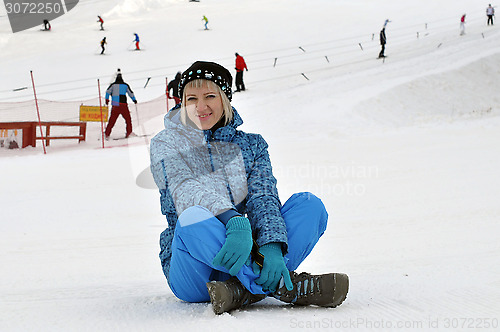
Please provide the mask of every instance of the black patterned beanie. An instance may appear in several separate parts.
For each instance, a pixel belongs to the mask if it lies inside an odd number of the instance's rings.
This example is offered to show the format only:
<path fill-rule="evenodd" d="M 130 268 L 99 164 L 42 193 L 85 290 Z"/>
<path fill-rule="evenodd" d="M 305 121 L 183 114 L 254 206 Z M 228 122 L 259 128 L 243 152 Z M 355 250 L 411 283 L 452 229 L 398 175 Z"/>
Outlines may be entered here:
<path fill-rule="evenodd" d="M 198 79 L 204 79 L 209 80 L 217 84 L 226 95 L 231 102 L 232 96 L 232 77 L 229 71 L 225 68 L 217 63 L 211 62 L 197 61 L 190 66 L 187 70 L 183 72 L 178 87 L 179 98 L 182 98 L 184 88 L 188 82 Z"/>

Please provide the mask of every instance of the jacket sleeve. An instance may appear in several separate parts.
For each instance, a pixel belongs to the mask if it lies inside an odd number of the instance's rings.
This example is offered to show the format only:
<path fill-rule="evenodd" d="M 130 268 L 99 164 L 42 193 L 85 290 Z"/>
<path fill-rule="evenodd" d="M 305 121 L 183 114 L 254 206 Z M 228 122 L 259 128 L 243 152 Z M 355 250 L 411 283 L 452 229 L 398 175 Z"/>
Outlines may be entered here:
<path fill-rule="evenodd" d="M 113 85 L 114 84 L 111 84 L 106 91 L 105 98 L 107 100 L 109 100 L 110 95 L 112 95 Z"/>
<path fill-rule="evenodd" d="M 164 131 L 151 140 L 151 170 L 155 181 L 161 192 L 168 187 L 168 193 L 171 195 L 174 206 L 170 207 L 179 215 L 187 208 L 198 205 L 206 208 L 219 218 L 223 223 L 227 223 L 230 217 L 240 215 L 236 210 L 227 192 L 218 191 L 216 186 L 210 186 L 211 181 L 204 181 L 209 174 L 195 174 L 179 151 L 175 147 L 175 140 Z M 162 211 L 166 209 L 163 205 Z"/>
<path fill-rule="evenodd" d="M 265 140 L 259 135 L 251 135 L 252 145 L 254 153 L 254 162 L 248 176 L 248 191 L 246 207 L 247 214 L 255 232 L 257 244 L 260 246 L 272 242 L 278 242 L 282 243 L 282 250 L 286 254 L 288 245 L 286 227 L 285 223 L 280 211 L 281 206 L 276 185 L 277 182 L 272 172 L 272 168 L 268 152 L 268 146 Z"/>
<path fill-rule="evenodd" d="M 136 101 L 135 95 L 134 94 L 130 87 L 130 85 L 129 87 L 127 83 L 127 90 L 126 92 L 133 101 Z"/>

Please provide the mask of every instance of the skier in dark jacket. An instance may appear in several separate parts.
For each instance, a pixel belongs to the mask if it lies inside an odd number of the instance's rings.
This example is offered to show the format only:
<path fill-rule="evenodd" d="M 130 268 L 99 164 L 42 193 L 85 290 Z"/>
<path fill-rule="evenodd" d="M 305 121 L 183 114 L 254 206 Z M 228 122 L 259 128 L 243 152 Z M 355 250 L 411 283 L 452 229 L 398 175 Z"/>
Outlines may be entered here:
<path fill-rule="evenodd" d="M 128 84 L 124 82 L 120 70 L 119 70 L 115 81 L 110 85 L 106 91 L 105 100 L 107 106 L 109 102 L 109 98 L 111 95 L 111 102 L 112 106 L 110 118 L 107 126 L 105 132 L 106 139 L 108 139 L 119 115 L 122 115 L 126 122 L 126 136 L 124 137 L 129 137 L 132 132 L 132 123 L 130 113 L 127 102 L 127 94 L 132 99 L 135 104 L 137 104 L 137 101 L 135 97 L 133 92 Z"/>
<path fill-rule="evenodd" d="M 43 20 L 44 26 L 44 30 L 48 30 L 47 31 L 51 30 L 51 26 L 48 20 L 46 19 Z"/>
<path fill-rule="evenodd" d="M 380 32 L 380 38 L 381 50 L 378 57 L 380 58 L 384 58 L 385 56 L 384 52 L 385 52 L 386 37 L 385 30 L 385 25 L 384 27 Z"/>
<path fill-rule="evenodd" d="M 180 97 L 179 96 L 179 91 L 178 87 L 180 80 L 181 76 L 181 72 L 178 72 L 175 77 L 175 79 L 169 82 L 167 86 L 167 97 L 171 99 L 174 99 L 176 105 L 180 103 L 181 101 Z M 172 94 L 170 94 L 170 91 L 172 91 Z"/>
<path fill-rule="evenodd" d="M 101 48 L 102 50 L 100 54 L 104 54 L 105 50 L 105 45 L 107 44 L 106 39 L 106 37 L 104 37 L 101 41 L 100 46 L 101 44 Z"/>
<path fill-rule="evenodd" d="M 220 314 L 271 296 L 287 303 L 335 307 L 343 302 L 348 293 L 348 276 L 340 273 L 317 275 L 293 272 L 308 255 L 326 229 L 328 215 L 322 201 L 311 193 L 294 194 L 283 206 L 277 193 L 276 180 L 273 175 L 266 142 L 260 135 L 246 133 L 237 129 L 243 122 L 237 111 L 230 105 L 232 78 L 228 70 L 215 63 L 197 61 L 182 74 L 179 86 L 181 104 L 175 106 L 164 118 L 165 128 L 151 140 L 151 171 L 160 192 L 161 211 L 166 217 L 168 226 L 160 237 L 160 259 L 168 283 L 175 296 L 187 302 L 211 302 L 215 313 Z"/>

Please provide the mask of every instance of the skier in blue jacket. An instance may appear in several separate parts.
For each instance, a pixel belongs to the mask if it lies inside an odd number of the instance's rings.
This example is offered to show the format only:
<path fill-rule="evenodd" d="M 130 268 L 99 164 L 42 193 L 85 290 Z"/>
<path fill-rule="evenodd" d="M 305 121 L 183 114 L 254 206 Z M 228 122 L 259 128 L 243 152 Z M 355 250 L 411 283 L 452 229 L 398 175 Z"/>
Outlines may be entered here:
<path fill-rule="evenodd" d="M 137 101 L 133 92 L 128 84 L 123 81 L 122 74 L 118 68 L 118 73 L 116 78 L 114 82 L 107 88 L 105 98 L 105 102 L 107 106 L 109 103 L 109 97 L 111 97 L 111 102 L 112 106 L 111 113 L 108 123 L 106 127 L 105 134 L 106 139 L 108 139 L 119 115 L 122 115 L 125 120 L 126 124 L 126 138 L 128 138 L 132 132 L 132 123 L 127 101 L 127 94 L 132 100 L 137 105 Z"/>
<path fill-rule="evenodd" d="M 135 42 L 136 49 L 134 50 L 140 50 L 139 44 L 140 40 L 138 34 L 136 33 L 134 33 L 134 38 L 133 42 Z"/>
<path fill-rule="evenodd" d="M 317 275 L 293 272 L 308 255 L 326 229 L 328 215 L 322 201 L 311 193 L 296 193 L 282 206 L 278 194 L 265 140 L 260 135 L 247 133 L 237 129 L 243 122 L 237 111 L 230 105 L 232 78 L 228 70 L 216 63 L 197 61 L 183 73 L 179 85 L 180 104 L 176 105 L 164 118 L 165 128 L 151 140 L 151 171 L 160 192 L 161 211 L 166 217 L 169 226 L 160 236 L 160 257 L 163 270 L 172 291 L 178 298 L 188 302 L 210 302 L 215 313 L 220 314 L 258 301 L 270 295 L 282 301 L 299 305 L 317 305 L 327 307 L 335 307 L 343 302 L 348 293 L 348 276 L 340 273 Z"/>

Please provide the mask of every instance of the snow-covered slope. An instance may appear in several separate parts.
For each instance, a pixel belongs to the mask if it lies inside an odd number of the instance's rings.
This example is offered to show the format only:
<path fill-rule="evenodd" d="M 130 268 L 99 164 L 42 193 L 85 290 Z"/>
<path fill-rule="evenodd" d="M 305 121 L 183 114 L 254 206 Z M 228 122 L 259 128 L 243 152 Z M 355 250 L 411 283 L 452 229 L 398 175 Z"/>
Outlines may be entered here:
<path fill-rule="evenodd" d="M 1 216 L 0 229 L 0 331 L 163 331 L 167 329 L 200 330 L 283 331 L 291 329 L 394 330 L 411 328 L 425 330 L 491 330 L 499 328 L 499 217 L 498 196 L 500 157 L 498 151 L 500 116 L 499 78 L 500 36 L 497 26 L 486 26 L 485 6 L 472 0 L 418 1 L 378 0 L 275 0 L 202 0 L 198 3 L 181 0 L 81 0 L 74 10 L 52 22 L 53 31 L 47 33 L 34 29 L 12 35 L 4 12 L 0 12 L 0 121 L 36 119 L 29 71 L 33 71 L 40 100 L 42 118 L 74 119 L 79 103 L 97 98 L 97 78 L 106 86 L 119 66 L 139 101 L 137 109 L 131 107 L 135 130 L 151 134 L 161 129 L 165 106 L 165 77 L 172 77 L 195 60 L 216 60 L 232 71 L 235 51 L 244 56 L 250 70 L 244 74 L 248 91 L 234 95 L 233 104 L 245 120 L 242 130 L 261 133 L 268 143 L 282 201 L 297 191 L 310 191 L 322 198 L 330 214 L 328 230 L 311 255 L 298 269 L 314 273 L 346 272 L 352 280 L 347 302 L 335 309 L 291 308 L 270 298 L 246 310 L 215 317 L 208 304 L 188 304 L 176 299 L 166 284 L 157 256 L 159 234 L 167 224 L 160 212 L 158 191 L 137 186 L 137 176 L 148 166 L 147 138 L 106 142 L 107 149 L 101 149 L 99 124 L 89 123 L 87 142 L 79 144 L 73 141 L 52 142 L 45 156 L 41 147 L 18 150 L 0 149 Z M 386 60 L 378 60 L 378 32 L 388 18 Z M 144 52 L 130 52 L 134 32 L 140 34 Z M 459 18 L 467 12 L 466 36 L 459 36 Z M 106 35 L 108 42 L 107 56 L 99 56 L 99 41 Z M 112 135 L 121 136 L 125 126 L 120 118 Z M 98 31 L 97 14 L 104 18 L 106 31 Z M 208 16 L 210 31 L 203 31 L 202 15 Z"/>

